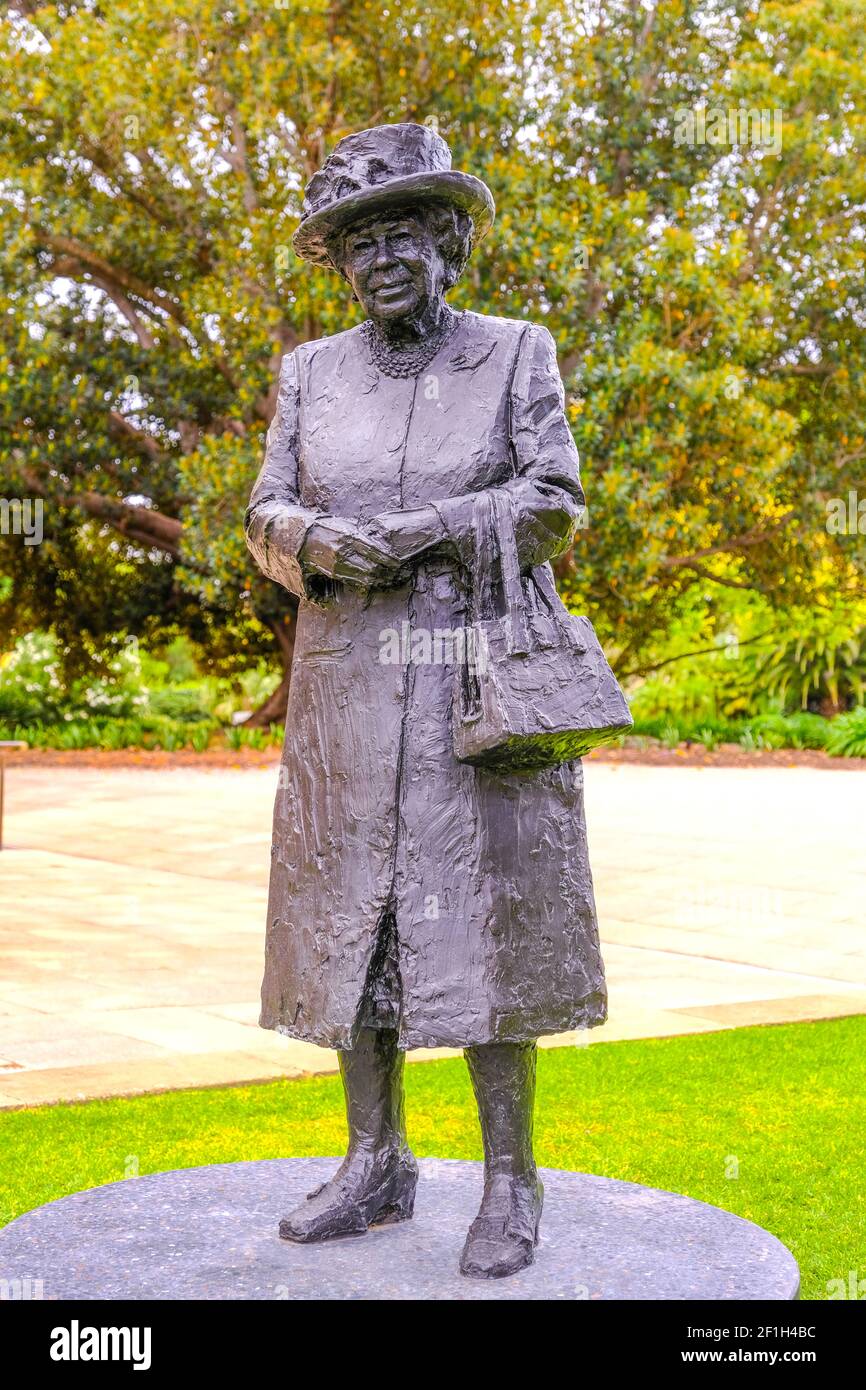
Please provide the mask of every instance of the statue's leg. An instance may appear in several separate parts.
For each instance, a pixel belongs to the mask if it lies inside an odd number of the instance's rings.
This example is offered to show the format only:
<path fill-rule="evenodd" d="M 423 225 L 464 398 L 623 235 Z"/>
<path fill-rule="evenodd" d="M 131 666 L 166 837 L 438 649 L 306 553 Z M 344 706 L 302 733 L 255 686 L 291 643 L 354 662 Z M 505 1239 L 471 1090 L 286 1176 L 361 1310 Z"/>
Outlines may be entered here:
<path fill-rule="evenodd" d="M 397 1048 L 397 1030 L 361 1028 L 353 1049 L 339 1052 L 340 1069 L 344 1087 L 350 1141 L 346 1157 L 334 1177 L 312 1193 L 280 1223 L 280 1235 L 286 1239 L 303 1242 L 322 1240 L 337 1236 L 363 1234 L 371 1224 L 403 1220 L 412 1216 L 418 1168 L 406 1141 L 403 1083 L 404 1053 Z"/>
<path fill-rule="evenodd" d="M 468 1047 L 465 1053 L 478 1106 L 485 1157 L 484 1194 L 479 1213 L 471 1227 L 460 1260 L 461 1273 L 480 1279 L 508 1276 L 533 1262 L 544 1189 L 537 1175 L 532 1145 L 537 1045 L 534 1041 L 519 1043 L 495 1043 Z"/>

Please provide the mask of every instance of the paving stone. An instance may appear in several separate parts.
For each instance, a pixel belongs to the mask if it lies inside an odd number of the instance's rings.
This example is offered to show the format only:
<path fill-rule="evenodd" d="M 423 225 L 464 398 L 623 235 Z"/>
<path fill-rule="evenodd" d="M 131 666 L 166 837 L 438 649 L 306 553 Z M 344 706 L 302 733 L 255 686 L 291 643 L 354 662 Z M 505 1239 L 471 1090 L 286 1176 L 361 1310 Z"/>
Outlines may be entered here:
<path fill-rule="evenodd" d="M 277 765 L 260 770 L 12 767 L 6 779 L 6 846 L 0 855 L 0 1054 L 20 1067 L 0 1072 L 0 1107 L 185 1085 L 228 1083 L 335 1069 L 334 1053 L 257 1031 L 272 809 Z M 589 761 L 585 764 L 589 835 L 610 993 L 610 1021 L 599 1030 L 544 1039 L 544 1046 L 573 1045 L 866 1012 L 866 937 L 862 931 L 866 775 L 801 768 L 746 769 L 620 766 Z M 414 1057 L 454 1055 L 440 1049 Z"/>

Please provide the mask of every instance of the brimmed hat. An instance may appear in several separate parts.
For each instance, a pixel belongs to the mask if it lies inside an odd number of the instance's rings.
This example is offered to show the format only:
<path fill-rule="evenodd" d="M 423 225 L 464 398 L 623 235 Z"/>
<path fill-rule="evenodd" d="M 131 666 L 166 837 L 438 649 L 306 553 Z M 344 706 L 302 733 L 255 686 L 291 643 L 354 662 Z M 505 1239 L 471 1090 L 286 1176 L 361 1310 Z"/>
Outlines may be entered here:
<path fill-rule="evenodd" d="M 475 176 L 451 170 L 450 148 L 434 129 L 417 124 L 405 123 L 379 126 L 352 134 L 340 141 L 319 172 L 312 177 L 306 189 L 302 219 L 292 239 L 297 255 L 319 265 L 331 265 L 325 243 L 335 232 L 360 216 L 419 202 L 446 201 L 472 216 L 475 243 L 487 233 L 494 219 L 495 207 L 489 188 Z"/>

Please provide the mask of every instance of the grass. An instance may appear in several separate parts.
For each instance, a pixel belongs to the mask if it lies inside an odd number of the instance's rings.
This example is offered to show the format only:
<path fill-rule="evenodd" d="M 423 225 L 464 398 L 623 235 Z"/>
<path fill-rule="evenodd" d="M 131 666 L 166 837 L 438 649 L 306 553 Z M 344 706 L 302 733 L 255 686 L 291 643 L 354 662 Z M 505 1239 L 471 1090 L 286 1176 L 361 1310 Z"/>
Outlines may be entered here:
<path fill-rule="evenodd" d="M 548 1050 L 540 1052 L 536 1140 L 538 1161 L 545 1166 L 588 1171 L 684 1193 L 732 1211 L 771 1230 L 791 1248 L 801 1267 L 804 1298 L 826 1299 L 828 1280 L 866 1277 L 866 1158 L 866 1015 L 839 1020 L 725 1031 L 713 1034 Z M 258 1158 L 340 1153 L 346 1144 L 340 1079 L 322 1077 L 229 1088 L 199 1090 L 6 1112 L 0 1119 L 0 1140 L 6 1184 L 0 1215 L 2 1222 L 56 1197 L 142 1172 Z M 466 1067 L 460 1059 L 411 1065 L 407 1069 L 407 1104 L 411 1144 L 419 1156 L 481 1158 L 480 1142 Z"/>

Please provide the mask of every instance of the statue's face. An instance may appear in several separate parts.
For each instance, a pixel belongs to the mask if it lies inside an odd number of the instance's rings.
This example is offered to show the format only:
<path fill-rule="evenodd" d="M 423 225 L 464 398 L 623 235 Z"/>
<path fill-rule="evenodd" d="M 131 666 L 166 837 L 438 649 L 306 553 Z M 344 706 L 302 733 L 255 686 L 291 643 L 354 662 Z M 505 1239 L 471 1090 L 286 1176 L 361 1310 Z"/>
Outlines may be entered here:
<path fill-rule="evenodd" d="M 446 270 L 437 242 L 422 219 L 407 213 L 383 216 L 356 224 L 344 236 L 342 251 L 343 266 L 358 299 L 369 317 L 381 320 L 395 320 L 420 314 L 430 301 L 442 295 Z"/>

